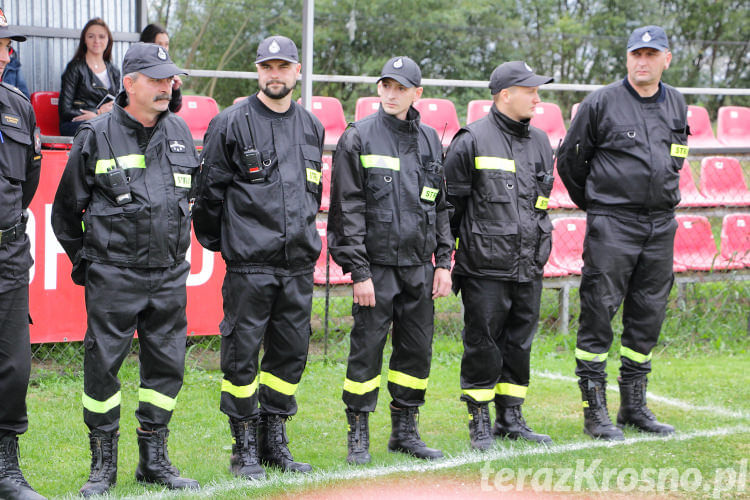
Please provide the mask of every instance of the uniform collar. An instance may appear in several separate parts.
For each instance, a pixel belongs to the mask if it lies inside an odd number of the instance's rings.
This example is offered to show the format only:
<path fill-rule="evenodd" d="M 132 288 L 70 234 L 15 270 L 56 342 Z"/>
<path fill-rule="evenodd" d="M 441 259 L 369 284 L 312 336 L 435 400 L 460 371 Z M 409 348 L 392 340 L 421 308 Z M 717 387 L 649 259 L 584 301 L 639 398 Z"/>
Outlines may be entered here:
<path fill-rule="evenodd" d="M 500 112 L 494 104 L 490 107 L 490 112 L 493 122 L 504 131 L 513 135 L 520 137 L 529 137 L 529 120 L 516 121 Z"/>
<path fill-rule="evenodd" d="M 275 112 L 266 106 L 258 97 L 256 93 L 249 97 L 248 101 L 252 109 L 259 114 L 270 119 L 279 119 L 286 118 L 294 114 L 295 110 L 296 102 L 292 99 L 289 109 L 282 113 Z"/>
<path fill-rule="evenodd" d="M 404 120 L 399 119 L 394 116 L 389 114 L 384 111 L 382 106 L 380 106 L 377 112 L 379 118 L 385 122 L 393 131 L 403 133 L 411 133 L 419 129 L 420 121 L 420 113 L 412 106 L 410 106 L 407 112 L 406 119 Z"/>
<path fill-rule="evenodd" d="M 637 100 L 643 103 L 654 103 L 663 102 L 665 98 L 665 94 L 663 85 L 660 80 L 657 93 L 652 96 L 643 98 L 632 86 L 629 82 L 627 76 L 623 80 L 623 84 L 630 94 L 634 96 Z"/>

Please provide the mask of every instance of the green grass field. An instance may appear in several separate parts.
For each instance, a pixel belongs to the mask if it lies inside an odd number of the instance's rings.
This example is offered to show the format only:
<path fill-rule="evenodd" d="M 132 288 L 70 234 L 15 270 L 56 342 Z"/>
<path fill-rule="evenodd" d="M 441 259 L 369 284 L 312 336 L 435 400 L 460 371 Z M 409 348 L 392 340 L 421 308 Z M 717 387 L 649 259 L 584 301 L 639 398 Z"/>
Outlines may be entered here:
<path fill-rule="evenodd" d="M 291 449 L 297 459 L 310 462 L 316 471 L 308 476 L 284 475 L 270 469 L 268 480 L 252 483 L 233 479 L 228 468 L 231 441 L 226 418 L 218 409 L 221 374 L 215 349 L 200 352 L 200 362 L 190 362 L 171 426 L 170 457 L 185 475 L 199 480 L 204 489 L 194 494 L 176 494 L 136 483 L 133 476 L 137 458 L 134 411 L 137 403 L 138 365 L 132 356 L 122 368 L 123 394 L 118 482 L 113 497 L 215 498 L 219 499 L 304 497 L 327 498 L 330 492 L 344 492 L 339 498 L 366 498 L 360 488 L 369 485 L 376 489 L 396 483 L 409 498 L 439 498 L 435 495 L 413 496 L 427 485 L 459 484 L 462 498 L 496 497 L 509 491 L 523 498 L 529 494 L 562 492 L 567 498 L 600 497 L 735 498 L 750 495 L 747 477 L 750 444 L 750 358 L 747 331 L 747 285 L 738 284 L 739 308 L 697 316 L 711 291 L 695 291 L 687 299 L 696 320 L 677 320 L 677 310 L 668 318 L 662 343 L 655 353 L 650 384 L 650 405 L 660 419 L 676 426 L 678 433 L 670 439 L 656 439 L 628 430 L 625 442 L 614 444 L 595 442 L 583 434 L 579 391 L 573 378 L 575 334 L 561 335 L 544 326 L 533 347 L 531 384 L 524 410 L 528 423 L 536 430 L 552 435 L 555 444 L 547 448 L 500 440 L 493 450 L 482 454 L 469 450 L 466 408 L 459 400 L 460 322 L 450 314 L 439 322 L 426 404 L 422 409 L 420 428 L 426 444 L 444 449 L 446 460 L 428 463 L 387 452 L 386 445 L 390 430 L 387 389 L 384 381 L 378 409 L 371 418 L 371 465 L 359 468 L 346 465 L 346 426 L 341 395 L 347 347 L 346 326 L 333 331 L 326 358 L 317 339 L 298 391 L 299 413 L 288 424 Z M 21 463 L 28 481 L 41 493 L 51 497 L 73 497 L 88 476 L 89 452 L 80 399 L 82 380 L 77 366 L 66 370 L 36 370 L 28 398 L 30 429 L 21 439 Z M 615 388 L 619 358 L 612 353 L 609 365 L 610 388 Z M 721 344 L 701 337 L 704 323 L 720 334 Z M 608 395 L 613 419 L 620 399 L 613 389 Z M 437 305 L 438 313 L 454 310 L 449 299 Z"/>

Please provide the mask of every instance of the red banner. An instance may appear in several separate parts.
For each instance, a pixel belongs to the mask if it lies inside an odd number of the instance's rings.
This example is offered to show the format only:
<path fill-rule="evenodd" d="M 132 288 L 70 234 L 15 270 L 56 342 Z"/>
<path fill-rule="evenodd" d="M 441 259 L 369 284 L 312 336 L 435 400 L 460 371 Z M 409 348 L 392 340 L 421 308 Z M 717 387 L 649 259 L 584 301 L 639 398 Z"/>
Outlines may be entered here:
<path fill-rule="evenodd" d="M 30 296 L 30 311 L 33 322 L 31 329 L 31 343 L 79 341 L 83 339 L 86 328 L 86 317 L 83 287 L 73 284 L 70 277 L 71 263 L 56 239 L 52 230 L 50 220 L 52 204 L 56 190 L 67 160 L 67 151 L 44 151 L 40 184 L 29 210 L 29 219 L 27 229 L 31 242 L 31 249 L 35 264 L 31 269 Z M 225 267 L 220 255 L 203 249 L 193 236 L 188 258 L 191 263 L 191 272 L 187 281 L 188 302 L 187 309 L 189 335 L 218 334 L 218 325 L 222 316 L 221 286 L 225 272 Z"/>

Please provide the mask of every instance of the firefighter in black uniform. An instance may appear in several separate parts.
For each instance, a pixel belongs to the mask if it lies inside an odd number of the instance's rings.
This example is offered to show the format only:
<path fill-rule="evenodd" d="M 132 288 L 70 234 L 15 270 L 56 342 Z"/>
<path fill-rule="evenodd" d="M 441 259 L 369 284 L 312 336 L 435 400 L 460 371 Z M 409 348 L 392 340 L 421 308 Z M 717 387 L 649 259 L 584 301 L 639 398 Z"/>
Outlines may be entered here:
<path fill-rule="evenodd" d="M 25 402 L 31 367 L 31 355 L 29 325 L 29 269 L 33 262 L 30 250 L 30 241 L 26 234 L 27 210 L 37 188 L 41 165 L 40 143 L 34 112 L 27 98 L 16 88 L 0 82 L 0 402 L 0 496 L 4 499 L 39 499 L 44 498 L 32 489 L 23 477 L 18 461 L 18 436 L 27 430 L 28 422 Z M 22 42 L 27 38 L 8 25 L 4 13 L 0 9 L 0 76 L 10 60 L 9 53 L 11 40 Z"/>
<path fill-rule="evenodd" d="M 128 49 L 123 62 L 123 89 L 117 97 L 113 111 L 83 124 L 77 133 L 52 207 L 52 229 L 73 263 L 73 282 L 84 286 L 87 314 L 84 366 L 83 418 L 89 428 L 92 459 L 89 481 L 80 489 L 83 496 L 105 493 L 116 483 L 117 449 L 121 394 L 117 373 L 130 348 L 134 331 L 138 330 L 141 361 L 137 433 L 140 460 L 135 474 L 138 481 L 161 484 L 173 489 L 199 488 L 196 480 L 182 478 L 167 456 L 168 426 L 183 379 L 186 338 L 186 279 L 190 268 L 185 256 L 190 243 L 190 219 L 189 198 L 198 160 L 186 122 L 168 111 L 173 75 L 184 73 L 173 64 L 165 50 L 155 44 L 136 43 Z"/>
<path fill-rule="evenodd" d="M 547 134 L 528 124 L 539 102 L 538 87 L 554 80 L 549 77 L 536 75 L 525 62 L 515 61 L 502 64 L 493 71 L 489 85 L 494 102 L 487 116 L 461 129 L 450 145 L 445 162 L 448 199 L 455 209 L 451 219 L 452 234 L 458 238 L 453 290 L 460 291 L 465 310 L 463 339 L 464 349 L 461 366 L 461 399 L 468 404 L 471 447 L 486 450 L 494 441 L 493 436 L 547 443 L 551 441 L 549 436 L 533 432 L 525 422 L 521 410 L 528 389 L 531 344 L 537 328 L 542 288 L 543 269 L 551 249 L 551 223 L 547 214 L 547 204 L 552 185 L 552 152 Z M 494 398 L 496 409 L 496 422 L 491 432 L 489 404 Z"/>
<path fill-rule="evenodd" d="M 318 119 L 291 99 L 301 67 L 295 42 L 283 36 L 270 36 L 259 45 L 256 61 L 260 92 L 225 110 L 212 120 L 205 138 L 194 215 L 194 226 L 199 242 L 209 250 L 221 251 L 227 270 L 222 290 L 224 317 L 219 327 L 222 336 L 221 365 L 223 375 L 220 409 L 228 416 L 234 443 L 230 463 L 232 474 L 249 479 L 262 478 L 266 475 L 260 462 L 288 471 L 309 472 L 312 466 L 294 460 L 287 446 L 286 421 L 297 412 L 295 394 L 306 363 L 310 334 L 314 266 L 322 247 L 315 223 L 321 200 L 321 165 L 324 130 Z M 259 368 L 258 359 L 261 341 L 264 347 L 264 355 Z"/>
<path fill-rule="evenodd" d="M 679 172 L 687 155 L 687 109 L 683 96 L 677 91 L 659 80 L 672 59 L 664 29 L 657 26 L 646 26 L 633 31 L 627 43 L 627 77 L 594 92 L 583 100 L 560 149 L 558 164 L 559 173 L 574 202 L 587 213 L 587 227 L 583 253 L 584 264 L 580 288 L 581 313 L 575 354 L 584 411 L 584 432 L 592 437 L 611 440 L 623 440 L 623 432 L 612 424 L 606 408 L 606 358 L 613 339 L 611 320 L 624 299 L 620 378 L 621 405 L 617 418 L 618 426 L 631 425 L 642 431 L 663 434 L 673 433 L 673 426 L 658 422 L 646 405 L 647 375 L 651 369 L 652 350 L 657 342 L 673 280 L 673 245 L 676 228 L 674 209 L 679 201 Z"/>
<path fill-rule="evenodd" d="M 341 137 L 334 158 L 329 237 L 331 254 L 344 271 L 352 273 L 354 326 L 351 333 L 351 345 L 343 394 L 348 424 L 348 462 L 358 464 L 370 462 L 368 413 L 375 410 L 380 385 L 383 350 L 391 323 L 393 349 L 388 372 L 388 386 L 392 399 L 390 406 L 392 427 L 388 448 L 426 459 L 443 457 L 441 450 L 426 447 L 417 430 L 418 409 L 424 402 L 430 368 L 434 325 L 434 299 L 451 293 L 450 269 L 452 246 L 444 185 L 441 143 L 435 129 L 420 123 L 418 111 L 411 105 L 422 95 L 421 72 L 417 64 L 408 57 L 394 57 L 384 64 L 377 87 L 381 105 L 377 112 L 351 125 Z"/>

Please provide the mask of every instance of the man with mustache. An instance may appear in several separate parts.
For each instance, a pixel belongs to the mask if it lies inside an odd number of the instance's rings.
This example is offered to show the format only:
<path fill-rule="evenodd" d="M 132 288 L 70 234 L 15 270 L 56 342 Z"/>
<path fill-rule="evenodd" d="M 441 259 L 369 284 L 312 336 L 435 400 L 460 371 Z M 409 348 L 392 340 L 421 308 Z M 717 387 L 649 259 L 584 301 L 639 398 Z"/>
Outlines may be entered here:
<path fill-rule="evenodd" d="M 185 258 L 190 242 L 190 196 L 199 161 L 186 123 L 168 110 L 174 74 L 186 74 L 172 63 L 165 49 L 154 44 L 137 43 L 130 46 L 123 60 L 123 87 L 111 111 L 84 123 L 77 133 L 52 207 L 52 225 L 56 236 L 73 263 L 72 281 L 85 287 L 87 326 L 85 340 L 83 408 L 85 422 L 90 429 L 91 467 L 89 480 L 79 491 L 84 497 L 105 493 L 115 485 L 117 473 L 117 450 L 121 394 L 117 373 L 128 351 L 136 328 L 139 335 L 140 379 L 137 434 L 140 458 L 135 474 L 137 481 L 162 485 L 172 489 L 198 489 L 198 481 L 182 477 L 169 460 L 167 450 L 168 426 L 183 379 L 186 338 L 186 281 L 190 266 Z"/>
<path fill-rule="evenodd" d="M 315 222 L 321 199 L 321 165 L 324 130 L 319 120 L 291 99 L 301 67 L 295 42 L 283 36 L 270 36 L 258 46 L 256 62 L 260 92 L 226 109 L 212 120 L 205 137 L 194 212 L 194 227 L 199 243 L 213 251 L 221 251 L 227 270 L 222 290 L 224 317 L 219 327 L 222 336 L 221 357 L 222 379 L 220 408 L 228 417 L 234 443 L 230 462 L 232 474 L 248 480 L 266 477 L 261 462 L 285 471 L 310 472 L 311 465 L 294 460 L 287 446 L 286 421 L 297 412 L 295 394 L 306 363 L 310 334 L 314 266 L 322 248 Z M 258 363 L 261 341 L 265 350 L 262 361 Z"/>

